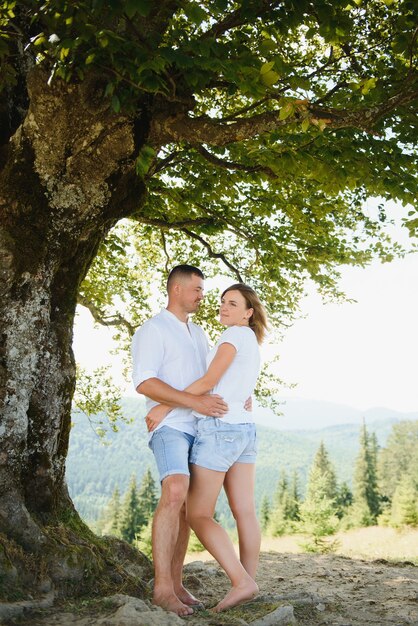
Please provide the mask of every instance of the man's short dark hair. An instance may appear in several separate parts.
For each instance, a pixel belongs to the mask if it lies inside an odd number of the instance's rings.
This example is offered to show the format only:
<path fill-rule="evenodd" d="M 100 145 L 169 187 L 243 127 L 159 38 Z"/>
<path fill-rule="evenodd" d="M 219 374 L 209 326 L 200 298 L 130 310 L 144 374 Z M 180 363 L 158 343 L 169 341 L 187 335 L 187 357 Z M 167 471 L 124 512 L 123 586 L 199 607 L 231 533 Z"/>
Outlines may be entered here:
<path fill-rule="evenodd" d="M 186 264 L 182 264 L 174 267 L 170 272 L 167 281 L 167 292 L 170 285 L 176 278 L 184 277 L 188 276 L 189 277 L 194 274 L 198 276 L 204 280 L 204 275 L 202 271 L 198 268 L 194 266 Z"/>

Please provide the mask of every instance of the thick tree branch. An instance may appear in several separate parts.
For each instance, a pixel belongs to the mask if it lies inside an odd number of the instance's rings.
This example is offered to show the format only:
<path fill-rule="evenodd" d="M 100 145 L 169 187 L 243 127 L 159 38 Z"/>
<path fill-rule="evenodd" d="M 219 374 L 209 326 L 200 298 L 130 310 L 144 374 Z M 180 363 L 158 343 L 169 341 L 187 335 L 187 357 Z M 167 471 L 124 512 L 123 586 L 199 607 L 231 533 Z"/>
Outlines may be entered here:
<path fill-rule="evenodd" d="M 156 117 L 151 128 L 150 137 L 150 142 L 155 145 L 162 145 L 166 143 L 187 141 L 193 144 L 201 143 L 207 145 L 222 146 L 254 137 L 264 133 L 268 133 L 295 122 L 299 119 L 302 113 L 310 115 L 313 121 L 323 120 L 329 129 L 353 128 L 368 132 L 373 132 L 373 126 L 377 121 L 393 112 L 399 107 L 412 102 L 418 99 L 418 90 L 416 86 L 407 89 L 407 87 L 385 101 L 372 107 L 361 109 L 352 110 L 321 107 L 314 103 L 295 101 L 294 113 L 285 119 L 279 119 L 280 110 L 267 112 L 226 123 L 222 120 L 207 117 L 191 118 L 184 114 L 167 117 Z"/>

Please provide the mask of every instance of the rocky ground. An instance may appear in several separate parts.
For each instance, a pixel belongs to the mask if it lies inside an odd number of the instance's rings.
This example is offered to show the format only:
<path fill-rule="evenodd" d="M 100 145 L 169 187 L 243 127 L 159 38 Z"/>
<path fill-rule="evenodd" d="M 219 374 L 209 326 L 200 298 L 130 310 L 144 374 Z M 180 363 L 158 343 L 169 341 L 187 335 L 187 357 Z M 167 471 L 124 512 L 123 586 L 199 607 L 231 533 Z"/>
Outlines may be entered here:
<path fill-rule="evenodd" d="M 187 623 L 191 626 L 245 626 L 285 626 L 292 624 L 311 626 L 418 626 L 418 567 L 411 562 L 392 563 L 382 559 L 367 561 L 332 555 L 285 554 L 274 552 L 262 552 L 259 573 L 260 596 L 252 602 L 217 615 L 208 611 L 228 590 L 228 580 L 214 562 L 193 561 L 186 566 L 186 584 L 205 604 L 207 608 L 184 620 L 153 607 L 147 602 L 121 595 L 99 600 L 48 605 L 52 599 L 44 598 L 44 608 L 11 612 L 7 613 L 7 606 L 0 607 L 0 623 L 5 626 L 22 624 L 58 626 L 180 626 Z"/>

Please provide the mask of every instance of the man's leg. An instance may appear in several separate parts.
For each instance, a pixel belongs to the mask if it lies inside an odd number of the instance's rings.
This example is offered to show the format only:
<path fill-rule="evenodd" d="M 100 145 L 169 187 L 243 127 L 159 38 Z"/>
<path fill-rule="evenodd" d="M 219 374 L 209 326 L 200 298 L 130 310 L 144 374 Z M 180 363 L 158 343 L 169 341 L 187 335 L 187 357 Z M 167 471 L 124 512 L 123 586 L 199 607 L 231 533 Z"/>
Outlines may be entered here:
<path fill-rule="evenodd" d="M 185 604 L 192 607 L 195 606 L 203 606 L 201 602 L 190 593 L 183 585 L 182 577 L 184 560 L 187 550 L 190 534 L 190 527 L 186 519 L 186 508 L 184 504 L 181 510 L 179 518 L 179 530 L 178 537 L 174 552 L 171 571 L 172 571 L 172 578 L 174 586 L 174 590 L 178 598 Z"/>
<path fill-rule="evenodd" d="M 190 615 L 193 611 L 180 600 L 175 593 L 173 577 L 173 563 L 177 575 L 180 559 L 182 567 L 185 552 L 184 543 L 187 549 L 186 535 L 184 523 L 180 524 L 180 517 L 184 504 L 189 484 L 188 475 L 176 474 L 165 477 L 162 482 L 161 497 L 154 516 L 152 538 L 153 557 L 155 573 L 153 603 L 167 610 L 175 612 L 180 616 Z"/>
<path fill-rule="evenodd" d="M 185 500 L 189 483 L 189 467 L 188 460 L 190 447 L 193 442 L 194 437 L 187 433 L 168 427 L 163 426 L 154 433 L 150 441 L 150 446 L 154 454 L 159 471 L 162 487 L 161 498 L 154 517 L 153 532 L 153 549 L 155 573 L 155 582 L 154 603 L 166 608 L 174 606 L 168 610 L 180 611 L 179 615 L 189 614 L 193 611 L 184 605 L 194 606 L 201 604 L 197 599 L 184 588 L 182 582 L 182 574 L 184 559 L 187 549 L 190 530 L 185 518 Z"/>

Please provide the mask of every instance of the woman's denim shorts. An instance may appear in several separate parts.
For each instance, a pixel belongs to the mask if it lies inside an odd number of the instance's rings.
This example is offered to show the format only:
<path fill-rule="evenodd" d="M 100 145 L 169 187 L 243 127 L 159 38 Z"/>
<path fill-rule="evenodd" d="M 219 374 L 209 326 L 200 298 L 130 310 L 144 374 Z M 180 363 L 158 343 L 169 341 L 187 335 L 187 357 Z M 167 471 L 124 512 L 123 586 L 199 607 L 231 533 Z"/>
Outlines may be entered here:
<path fill-rule="evenodd" d="M 254 423 L 247 423 L 233 424 L 223 421 L 219 418 L 208 417 L 197 419 L 197 431 L 190 455 L 190 463 L 212 470 L 226 472 L 235 463 L 255 463 L 256 457 L 256 427 Z"/>

